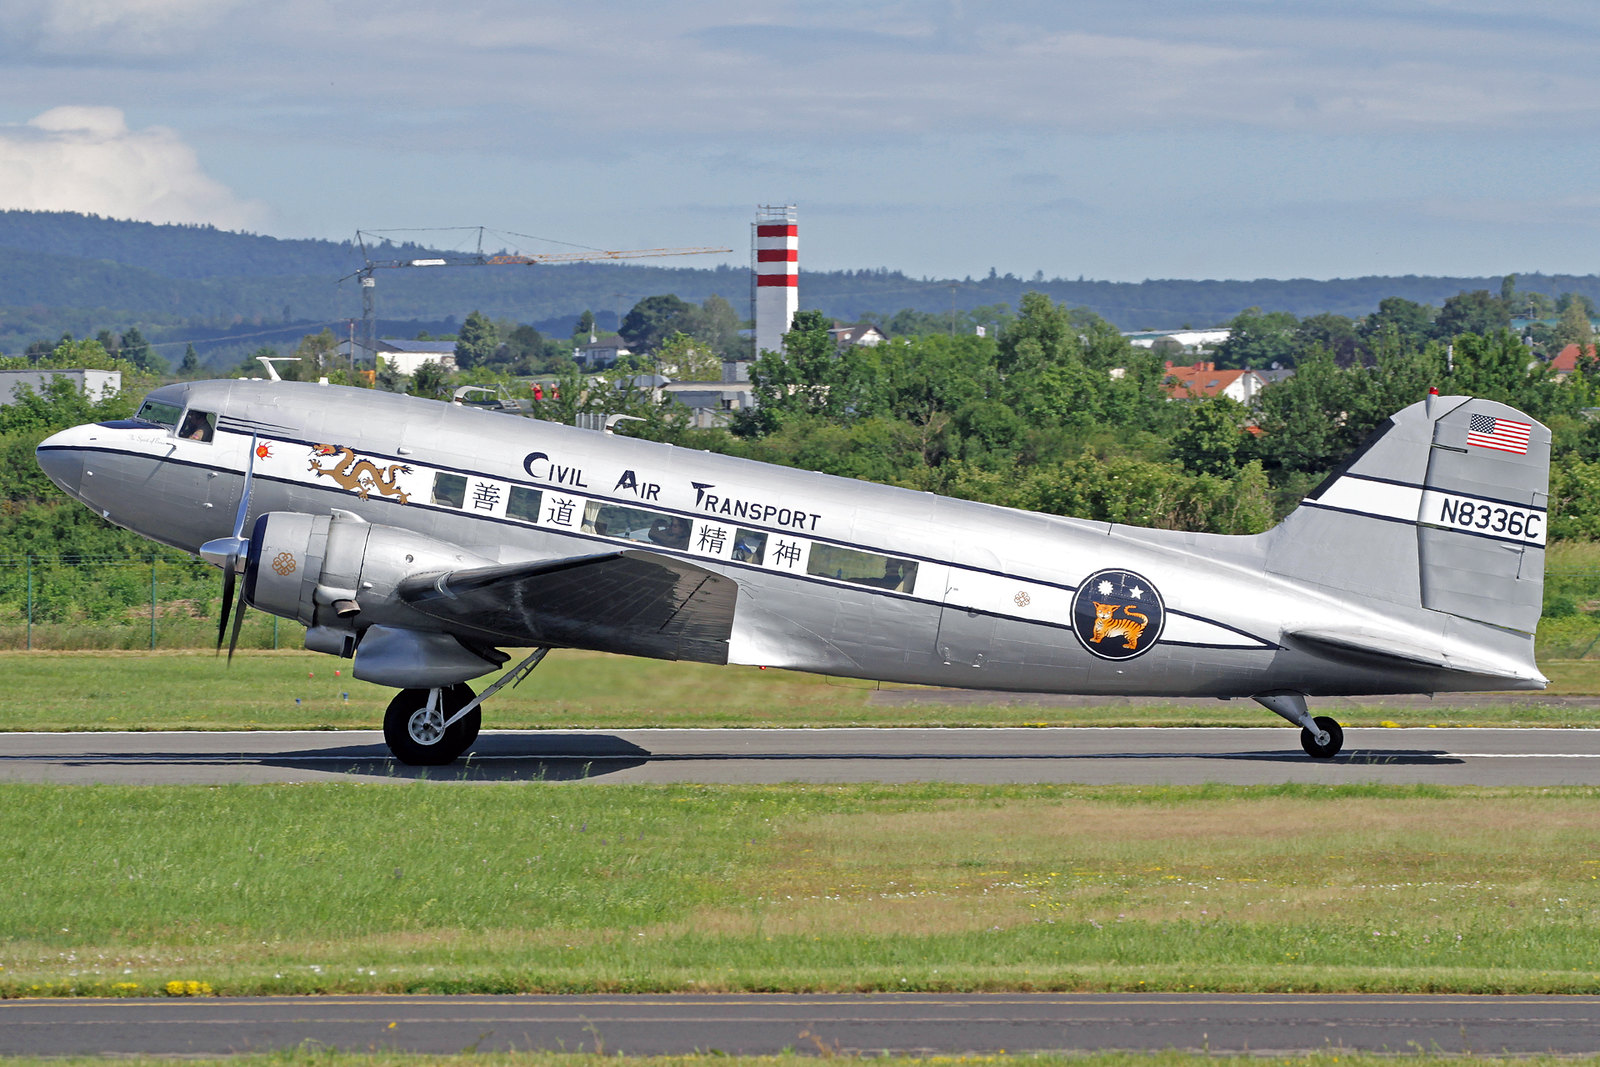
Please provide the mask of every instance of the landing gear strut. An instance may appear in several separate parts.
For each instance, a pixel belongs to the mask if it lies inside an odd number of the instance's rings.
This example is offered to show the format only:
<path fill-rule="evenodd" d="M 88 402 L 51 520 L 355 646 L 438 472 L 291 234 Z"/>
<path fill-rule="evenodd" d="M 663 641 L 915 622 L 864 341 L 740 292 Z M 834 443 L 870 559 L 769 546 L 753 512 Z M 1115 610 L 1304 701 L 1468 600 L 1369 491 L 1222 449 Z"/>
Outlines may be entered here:
<path fill-rule="evenodd" d="M 1304 694 L 1288 692 L 1276 692 L 1256 695 L 1254 699 L 1285 719 L 1301 727 L 1301 744 L 1306 753 L 1316 759 L 1329 759 L 1338 754 L 1343 744 L 1342 727 L 1335 719 L 1325 716 L 1311 717 Z"/>
<path fill-rule="evenodd" d="M 395 760 L 411 766 L 441 766 L 453 762 L 473 744 L 481 730 L 481 704 L 508 684 L 517 685 L 541 662 L 550 649 L 542 646 L 536 649 L 514 669 L 508 672 L 478 695 L 465 683 L 434 689 L 403 689 L 389 704 L 384 721 L 384 738 Z"/>

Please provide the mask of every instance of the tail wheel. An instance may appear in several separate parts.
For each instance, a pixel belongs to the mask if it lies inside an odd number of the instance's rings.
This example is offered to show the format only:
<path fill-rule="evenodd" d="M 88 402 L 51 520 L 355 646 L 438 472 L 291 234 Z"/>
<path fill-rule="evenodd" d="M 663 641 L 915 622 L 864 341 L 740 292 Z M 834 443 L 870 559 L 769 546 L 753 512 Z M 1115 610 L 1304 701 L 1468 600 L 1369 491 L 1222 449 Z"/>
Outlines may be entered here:
<path fill-rule="evenodd" d="M 454 762 L 475 740 L 481 727 L 481 709 L 476 709 L 448 727 L 444 724 L 475 698 L 471 686 L 461 683 L 441 690 L 437 707 L 430 708 L 430 689 L 403 689 L 389 704 L 384 721 L 384 738 L 395 759 L 410 766 L 441 766 Z"/>
<path fill-rule="evenodd" d="M 1302 728 L 1301 735 L 1302 748 L 1311 756 L 1318 759 L 1330 759 L 1341 750 L 1343 742 L 1342 726 L 1331 717 L 1319 716 L 1313 720 L 1319 732 L 1326 736 L 1326 741 L 1319 743 L 1318 732 Z"/>

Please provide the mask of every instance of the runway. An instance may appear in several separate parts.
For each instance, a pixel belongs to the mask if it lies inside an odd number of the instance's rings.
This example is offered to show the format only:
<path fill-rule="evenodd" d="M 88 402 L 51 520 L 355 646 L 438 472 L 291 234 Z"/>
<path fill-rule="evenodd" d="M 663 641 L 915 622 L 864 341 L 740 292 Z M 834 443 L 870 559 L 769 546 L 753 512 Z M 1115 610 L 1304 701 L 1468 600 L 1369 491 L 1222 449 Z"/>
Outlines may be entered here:
<path fill-rule="evenodd" d="M 1349 729 L 1344 753 L 1329 761 L 1315 761 L 1301 752 L 1295 728 L 676 729 L 597 731 L 485 731 L 467 758 L 446 768 L 409 768 L 391 760 L 378 731 L 262 732 L 20 733 L 0 735 L 0 782 L 160 784 L 428 780 L 455 783 L 544 780 L 601 783 L 951 782 L 980 783 L 1186 784 L 1367 783 L 1501 786 L 1600 785 L 1600 730 L 1540 729 Z"/>
<path fill-rule="evenodd" d="M 1085 994 L 1006 994 L 520 996 L 215 998 L 171 1000 L 45 1000 L 0 1002 L 0 1055 L 230 1055 L 299 1047 L 427 1053 L 556 1050 L 656 1056 L 715 1051 L 731 1054 L 772 1054 L 787 1049 L 813 1054 L 948 1054 L 1123 1049 L 1265 1054 L 1351 1050 L 1377 1053 L 1580 1054 L 1600 1050 L 1600 997 Z"/>

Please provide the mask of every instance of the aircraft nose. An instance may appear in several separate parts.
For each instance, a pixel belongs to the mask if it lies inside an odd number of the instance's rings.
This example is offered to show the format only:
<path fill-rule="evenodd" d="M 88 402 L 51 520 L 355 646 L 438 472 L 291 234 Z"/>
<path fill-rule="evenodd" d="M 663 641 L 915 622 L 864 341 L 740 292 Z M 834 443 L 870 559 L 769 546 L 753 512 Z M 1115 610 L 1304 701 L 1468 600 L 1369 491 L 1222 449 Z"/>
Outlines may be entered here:
<path fill-rule="evenodd" d="M 55 433 L 36 446 L 36 459 L 40 466 L 53 483 L 69 494 L 77 496 L 83 479 L 84 465 L 81 426 Z"/>

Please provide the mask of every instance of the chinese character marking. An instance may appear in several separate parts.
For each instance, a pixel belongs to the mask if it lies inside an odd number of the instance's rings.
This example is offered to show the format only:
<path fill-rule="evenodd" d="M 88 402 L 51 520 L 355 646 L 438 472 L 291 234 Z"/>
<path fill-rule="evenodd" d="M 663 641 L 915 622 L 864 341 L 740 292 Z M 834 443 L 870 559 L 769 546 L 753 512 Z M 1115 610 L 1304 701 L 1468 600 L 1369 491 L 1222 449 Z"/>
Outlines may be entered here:
<path fill-rule="evenodd" d="M 572 522 L 575 501 L 567 498 L 553 498 L 546 521 L 560 526 L 570 526 Z"/>
<path fill-rule="evenodd" d="M 723 527 L 702 527 L 697 544 L 697 549 L 715 554 L 721 554 L 727 537 L 727 532 Z"/>
<path fill-rule="evenodd" d="M 497 484 L 486 482 L 477 482 L 474 487 L 473 498 L 473 508 L 484 510 L 495 510 L 500 498 L 501 489 Z"/>
<path fill-rule="evenodd" d="M 779 539 L 773 554 L 774 562 L 778 563 L 791 569 L 798 563 L 802 553 L 802 548 L 799 542 L 790 542 Z"/>

